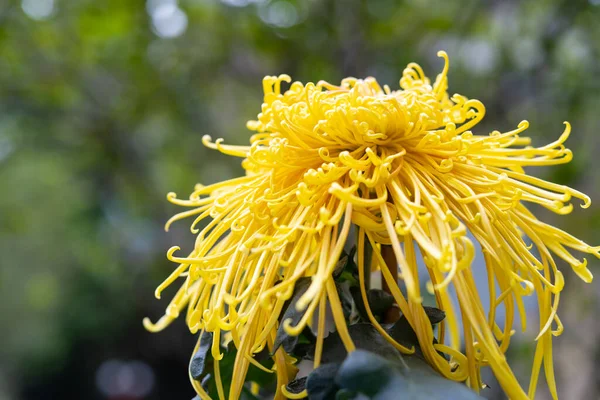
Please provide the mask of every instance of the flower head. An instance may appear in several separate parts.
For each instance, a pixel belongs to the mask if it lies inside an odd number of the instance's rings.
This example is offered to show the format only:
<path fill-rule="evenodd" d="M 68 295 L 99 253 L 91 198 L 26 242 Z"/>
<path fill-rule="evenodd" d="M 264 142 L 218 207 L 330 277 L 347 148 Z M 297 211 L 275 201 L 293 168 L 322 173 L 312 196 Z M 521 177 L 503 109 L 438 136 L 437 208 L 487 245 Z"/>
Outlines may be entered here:
<path fill-rule="evenodd" d="M 404 71 L 396 92 L 372 79 L 345 78 L 339 86 L 324 82 L 303 84 L 296 81 L 282 94 L 281 83 L 292 81 L 288 75 L 264 78 L 264 102 L 257 120 L 247 124 L 254 133 L 248 146 L 232 146 L 204 137 L 204 145 L 240 159 L 247 175 L 208 186 L 198 185 L 187 201 L 168 194 L 170 202 L 190 209 L 175 216 L 167 223 L 194 216 L 191 231 L 198 236 L 194 248 L 187 257 L 176 256 L 177 246 L 168 251 L 168 258 L 180 265 L 156 291 L 157 296 L 180 276 L 186 279 L 158 323 L 144 322 L 149 330 L 162 330 L 187 306 L 186 321 L 191 331 L 213 332 L 212 355 L 219 360 L 222 335 L 228 333 L 238 350 L 229 397 L 239 395 L 253 354 L 272 345 L 282 309 L 300 277 L 313 277 L 310 286 L 295 306 L 305 312 L 297 325 L 282 321 L 289 335 L 297 335 L 318 315 L 322 326 L 326 301 L 330 303 L 337 329 L 348 351 L 355 349 L 342 314 L 332 274 L 353 225 L 356 231 L 359 271 L 363 270 L 365 246 L 373 248 L 373 260 L 400 309 L 416 333 L 425 358 L 443 376 L 465 382 L 477 390 L 481 387 L 480 368 L 489 364 L 507 395 L 512 399 L 527 398 L 503 356 L 510 342 L 515 311 L 526 326 L 523 296 L 536 295 L 539 305 L 540 325 L 528 396 L 533 396 L 542 364 L 552 393 L 556 394 L 552 365 L 552 337 L 563 330 L 556 311 L 564 279 L 553 257 L 564 259 L 585 282 L 593 280 L 585 259 L 576 259 L 571 250 L 599 256 L 600 248 L 593 248 L 569 234 L 538 220 L 525 206 L 534 203 L 562 215 L 572 211 L 571 199 L 580 199 L 585 209 L 591 199 L 574 189 L 527 175 L 523 168 L 561 164 L 571 161 L 572 153 L 563 145 L 572 130 L 567 122 L 558 140 L 541 147 L 531 147 L 529 138 L 520 136 L 529 126 L 525 120 L 515 129 L 504 133 L 476 134 L 471 131 L 483 118 L 486 110 L 480 101 L 447 93 L 448 56 L 440 51 L 446 65 L 432 85 L 419 66 L 411 62 Z M 447 317 L 435 336 L 422 305 L 422 286 L 431 292 Z M 487 293 L 481 293 L 475 286 L 471 268 L 477 245 L 481 247 L 489 282 Z M 287 383 L 289 358 L 280 348 L 275 355 L 278 382 Z M 371 322 L 398 349 L 409 354 L 412 350 L 393 340 L 369 312 Z M 499 306 L 506 310 L 503 328 L 496 324 L 495 314 Z M 399 270 L 386 268 L 385 252 L 393 254 Z M 418 257 L 422 259 L 429 277 L 418 274 Z M 454 306 L 448 288 L 454 285 L 459 307 Z M 489 297 L 490 311 L 483 310 L 481 295 Z M 360 273 L 361 289 L 365 293 L 365 275 Z M 198 224 L 209 217 L 211 221 L 201 229 Z M 319 345 L 314 364 L 320 363 Z M 318 326 L 319 341 L 325 330 Z"/>

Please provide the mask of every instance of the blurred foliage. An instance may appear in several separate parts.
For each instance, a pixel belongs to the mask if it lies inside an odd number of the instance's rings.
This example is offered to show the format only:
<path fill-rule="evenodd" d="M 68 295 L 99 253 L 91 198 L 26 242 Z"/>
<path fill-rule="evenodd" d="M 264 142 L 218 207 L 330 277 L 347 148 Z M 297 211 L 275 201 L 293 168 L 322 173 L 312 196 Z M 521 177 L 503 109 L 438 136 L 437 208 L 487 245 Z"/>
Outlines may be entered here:
<path fill-rule="evenodd" d="M 181 323 L 159 335 L 149 335 L 141 326 L 142 316 L 158 317 L 167 303 L 154 300 L 153 289 L 172 267 L 163 256 L 170 244 L 192 243 L 186 226 L 176 225 L 167 236 L 161 226 L 175 210 L 163 199 L 170 190 L 186 196 L 197 182 L 210 183 L 242 173 L 238 161 L 204 149 L 201 136 L 208 133 L 234 143 L 246 143 L 249 135 L 244 122 L 259 113 L 263 75 L 285 73 L 300 81 L 337 80 L 347 76 L 373 76 L 395 88 L 405 64 L 417 60 L 431 76 L 441 69 L 442 61 L 434 56 L 439 48 L 450 53 L 450 91 L 481 99 L 489 111 L 482 130 L 510 130 L 525 118 L 532 122 L 529 133 L 537 144 L 553 141 L 562 131 L 562 120 L 569 119 L 575 130 L 568 144 L 575 153 L 574 163 L 540 173 L 584 191 L 598 200 L 600 172 L 590 167 L 600 146 L 597 134 L 600 99 L 600 1 L 543 0 L 527 1 L 338 0 L 159 0 L 137 1 L 115 0 L 0 0 L 0 249 L 0 322 L 3 344 L 0 348 L 0 399 L 136 398 L 110 396 L 101 390 L 99 369 L 108 360 L 141 360 L 154 370 L 153 389 L 144 398 L 191 398 L 185 368 L 194 341 Z M 574 323 L 589 323 L 596 317 L 596 286 L 585 287 L 573 278 L 567 285 L 574 295 L 564 297 L 563 308 L 580 314 L 565 317 L 566 332 L 576 339 L 558 339 L 556 347 L 578 342 Z M 552 221 L 592 243 L 600 222 L 598 206 L 584 214 L 577 210 L 569 217 Z M 595 346 L 592 342 L 575 360 L 593 376 Z M 559 387 L 564 391 L 573 372 L 558 366 Z M 595 383 L 584 382 L 581 391 L 594 398 Z M 583 311 L 574 305 L 581 296 L 588 299 Z"/>

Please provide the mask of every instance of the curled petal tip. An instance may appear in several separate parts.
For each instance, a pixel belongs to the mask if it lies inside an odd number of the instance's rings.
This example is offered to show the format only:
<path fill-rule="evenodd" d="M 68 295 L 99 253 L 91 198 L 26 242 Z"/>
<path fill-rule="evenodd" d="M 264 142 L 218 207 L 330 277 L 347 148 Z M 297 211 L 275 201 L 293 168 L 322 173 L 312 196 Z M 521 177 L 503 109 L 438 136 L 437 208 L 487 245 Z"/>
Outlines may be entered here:
<path fill-rule="evenodd" d="M 280 388 L 281 393 L 283 393 L 286 398 L 293 399 L 302 399 L 307 397 L 308 395 L 307 388 L 302 391 L 298 393 L 293 393 L 288 391 L 286 386 L 284 383 Z"/>
<path fill-rule="evenodd" d="M 167 257 L 171 262 L 172 260 L 173 255 L 176 251 L 180 250 L 180 247 L 178 246 L 172 246 L 167 252 Z"/>
<path fill-rule="evenodd" d="M 584 203 L 579 205 L 581 208 L 586 209 L 590 207 L 591 203 L 591 198 L 589 196 L 585 196 L 583 199 Z"/>
<path fill-rule="evenodd" d="M 298 326 L 294 327 L 290 324 L 292 324 L 292 318 L 288 318 L 283 321 L 283 325 L 285 332 L 289 335 L 294 336 L 298 336 L 300 333 L 300 329 L 298 329 Z"/>
<path fill-rule="evenodd" d="M 149 331 L 153 331 L 155 326 L 148 317 L 145 317 L 142 322 L 145 329 Z"/>

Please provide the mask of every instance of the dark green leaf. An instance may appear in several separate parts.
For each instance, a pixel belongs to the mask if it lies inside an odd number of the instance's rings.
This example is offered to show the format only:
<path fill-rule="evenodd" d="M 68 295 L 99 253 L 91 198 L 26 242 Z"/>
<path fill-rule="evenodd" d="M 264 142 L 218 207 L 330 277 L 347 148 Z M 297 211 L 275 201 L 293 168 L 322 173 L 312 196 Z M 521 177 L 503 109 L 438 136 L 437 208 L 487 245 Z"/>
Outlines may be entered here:
<path fill-rule="evenodd" d="M 189 368 L 191 376 L 196 380 L 200 380 L 201 377 L 204 371 L 207 358 L 209 355 L 212 344 L 213 334 L 210 332 L 203 332 L 198 349 L 194 355 L 190 364 Z"/>
<path fill-rule="evenodd" d="M 283 309 L 285 310 L 281 319 L 277 332 L 272 352 L 273 355 L 282 344 L 285 351 L 289 354 L 293 353 L 294 348 L 298 342 L 298 336 L 292 336 L 288 335 L 284 328 L 284 321 L 289 320 L 293 326 L 299 322 L 304 314 L 305 310 L 299 311 L 296 308 L 296 304 L 298 300 L 306 291 L 312 282 L 311 278 L 303 277 L 296 282 L 293 295 L 285 304 Z"/>
<path fill-rule="evenodd" d="M 296 394 L 302 392 L 306 387 L 306 385 L 307 377 L 304 377 L 293 380 L 286 386 L 286 388 L 290 393 Z"/>
<path fill-rule="evenodd" d="M 229 395 L 229 385 L 232 378 L 234 365 L 237 354 L 237 350 L 231 342 L 226 349 L 222 348 L 223 356 L 219 363 L 219 367 L 226 399 Z M 267 387 L 273 383 L 276 379 L 276 373 L 268 373 L 258 368 L 250 363 L 246 376 L 246 382 L 254 381 L 261 387 Z M 218 398 L 218 394 L 215 379 L 205 378 L 202 384 L 205 386 L 208 393 L 212 398 Z M 254 356 L 254 358 L 267 368 L 273 367 L 273 360 L 270 358 L 267 350 L 264 350 Z"/>
<path fill-rule="evenodd" d="M 367 291 L 367 298 L 371 311 L 376 318 L 380 321 L 384 314 L 394 303 L 394 299 L 392 295 L 380 289 L 371 289 Z M 361 294 L 360 288 L 356 287 L 351 287 L 350 290 L 357 308 L 362 318 L 366 321 L 368 321 L 368 317 Z"/>
<path fill-rule="evenodd" d="M 380 334 L 371 324 L 365 323 L 359 323 L 348 327 L 349 333 L 356 347 L 360 349 L 364 349 L 381 355 L 387 358 L 397 359 L 400 355 L 398 351 L 384 338 Z M 322 362 L 326 363 L 337 362 L 341 362 L 345 359 L 347 352 L 339 335 L 337 332 L 332 332 L 324 340 L 322 358 Z"/>
<path fill-rule="evenodd" d="M 335 377 L 339 368 L 340 364 L 336 363 L 327 363 L 321 365 L 309 374 L 306 381 L 306 387 L 308 394 L 309 400 L 328 400 L 336 397 L 335 395 L 339 388 L 335 382 Z"/>
<path fill-rule="evenodd" d="M 212 376 L 211 374 L 206 374 L 202 380 L 201 383 L 201 385 L 205 391 L 208 390 L 208 385 L 210 380 Z"/>
<path fill-rule="evenodd" d="M 356 287 L 359 283 L 357 277 L 353 274 L 347 270 L 344 270 L 340 275 L 340 276 L 336 278 L 336 282 L 349 282 L 351 285 L 351 287 Z"/>
<path fill-rule="evenodd" d="M 255 395 L 251 392 L 246 385 L 244 387 L 243 385 L 241 396 L 240 395 L 240 400 L 260 400 L 260 398 Z"/>
<path fill-rule="evenodd" d="M 233 373 L 233 368 L 236 356 L 236 350 L 232 343 L 230 343 L 227 349 L 221 348 L 224 357 L 219 362 L 219 368 L 224 391 L 225 393 L 225 397 L 228 398 L 229 394 L 229 383 L 231 380 Z M 207 392 L 211 398 L 219 398 L 217 388 L 216 379 L 209 378 L 205 383 L 207 386 Z"/>
<path fill-rule="evenodd" d="M 370 289 L 367 293 L 367 297 L 371 310 L 374 315 L 381 316 L 394 304 L 394 299 L 392 295 L 382 290 L 378 289 Z"/>
<path fill-rule="evenodd" d="M 399 320 L 394 323 L 390 328 L 386 329 L 387 333 L 399 343 L 406 347 L 418 346 L 418 340 L 416 335 L 414 331 L 410 325 L 407 319 L 402 315 Z M 420 348 L 418 352 L 420 355 Z"/>
<path fill-rule="evenodd" d="M 252 364 L 250 364 L 246 376 L 246 381 L 251 381 L 256 383 L 262 387 L 266 387 L 276 380 L 276 373 L 269 373 L 264 371 Z M 272 358 L 271 358 L 267 349 L 266 348 L 259 353 L 254 355 L 255 360 L 257 360 L 260 364 L 269 369 L 271 369 L 274 363 Z"/>
<path fill-rule="evenodd" d="M 293 352 L 291 354 L 296 357 L 300 359 L 305 358 L 312 359 L 312 356 L 314 352 L 315 346 L 313 343 L 298 343 L 295 347 Z"/>
<path fill-rule="evenodd" d="M 423 307 L 424 309 L 426 314 L 429 318 L 431 323 L 434 325 L 439 323 L 444 320 L 445 316 L 445 312 L 444 311 L 434 307 L 424 306 Z"/>
<path fill-rule="evenodd" d="M 417 357 L 404 357 L 405 363 L 391 361 L 373 353 L 361 350 L 357 350 L 349 355 L 340 367 L 335 380 L 339 387 L 345 389 L 362 393 L 375 400 L 409 399 L 416 400 L 445 400 L 449 399 L 472 400 L 478 400 L 482 398 L 462 384 L 444 378 L 439 375 L 424 362 Z"/>
<path fill-rule="evenodd" d="M 361 350 L 356 350 L 348 355 L 338 371 L 335 381 L 342 388 L 354 391 L 358 391 L 369 396 L 373 396 L 387 386 L 392 379 L 394 363 L 372 352 Z"/>
<path fill-rule="evenodd" d="M 418 346 L 418 337 L 403 314 L 400 318 L 394 325 L 387 329 L 388 334 L 399 343 L 407 347 L 416 346 L 416 355 L 422 357 L 422 352 Z M 445 312 L 433 307 L 424 306 L 425 312 L 429 318 L 432 325 L 434 325 L 442 321 L 445 317 Z"/>
<path fill-rule="evenodd" d="M 351 286 L 350 288 L 350 292 L 356 306 L 358 312 L 360 316 L 363 321 L 369 321 L 369 319 L 364 306 L 364 302 L 362 301 L 362 297 L 361 292 L 359 287 L 355 286 Z"/>
<path fill-rule="evenodd" d="M 335 400 L 369 400 L 365 396 L 359 393 L 345 389 L 341 389 L 336 393 Z"/>
<path fill-rule="evenodd" d="M 334 278 L 337 278 L 342 272 L 348 263 L 348 255 L 347 255 L 343 253 L 337 263 L 332 274 Z"/>
<path fill-rule="evenodd" d="M 199 380 L 204 372 L 207 361 L 214 362 L 210 356 L 210 349 L 212 342 L 212 334 L 205 332 L 202 337 L 200 345 L 190 365 L 190 373 L 194 379 Z M 229 385 L 233 372 L 233 368 L 237 351 L 231 342 L 227 349 L 223 348 L 221 349 L 224 354 L 223 358 L 219 364 L 225 394 L 227 395 L 229 390 Z M 262 386 L 266 386 L 276 379 L 275 374 L 270 374 L 263 371 L 251 364 L 248 369 L 246 377 L 247 381 L 253 381 Z M 217 398 L 216 382 L 209 373 L 202 379 L 201 385 L 213 398 Z M 272 360 L 269 356 L 268 351 L 264 350 L 256 355 L 255 359 L 263 364 L 267 368 L 271 368 L 273 364 Z"/>
<path fill-rule="evenodd" d="M 340 283 L 336 282 L 335 284 L 337 289 L 345 320 L 349 322 L 349 323 L 353 323 L 357 321 L 359 316 L 350 288 L 349 282 Z"/>
<path fill-rule="evenodd" d="M 333 275 L 337 282 L 350 282 L 352 287 L 358 285 L 357 274 L 357 267 L 354 261 L 354 257 L 356 252 L 356 246 L 353 246 L 349 253 L 343 252 L 334 270 Z"/>

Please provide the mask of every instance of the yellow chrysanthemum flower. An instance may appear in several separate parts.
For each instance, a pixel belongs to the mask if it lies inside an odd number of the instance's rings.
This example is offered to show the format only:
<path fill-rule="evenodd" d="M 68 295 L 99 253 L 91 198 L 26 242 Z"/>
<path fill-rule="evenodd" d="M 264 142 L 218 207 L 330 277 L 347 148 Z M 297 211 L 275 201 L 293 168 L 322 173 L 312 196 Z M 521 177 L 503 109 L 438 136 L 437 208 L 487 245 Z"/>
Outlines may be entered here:
<path fill-rule="evenodd" d="M 292 81 L 288 75 L 264 78 L 264 102 L 257 121 L 248 122 L 248 129 L 255 131 L 248 146 L 231 146 L 205 136 L 204 144 L 225 154 L 242 158 L 245 176 L 207 186 L 198 185 L 187 201 L 168 194 L 170 202 L 191 209 L 174 216 L 166 225 L 183 218 L 196 217 L 190 229 L 198 236 L 193 251 L 186 257 L 177 257 L 178 246 L 168 251 L 168 258 L 180 265 L 156 290 L 156 297 L 180 276 L 186 280 L 167 308 L 166 315 L 154 325 L 145 319 L 148 330 L 163 330 L 187 306 L 186 321 L 191 331 L 212 332 L 216 377 L 219 381 L 220 344 L 224 333 L 229 333 L 238 351 L 230 389 L 230 399 L 238 398 L 254 353 L 273 343 L 282 308 L 300 277 L 312 277 L 312 284 L 295 306 L 306 313 L 295 327 L 284 321 L 286 332 L 295 336 L 318 315 L 315 365 L 319 365 L 324 333 L 325 303 L 331 303 L 335 325 L 348 351 L 354 350 L 331 275 L 354 223 L 357 231 L 357 263 L 363 264 L 365 244 L 371 243 L 375 268 L 379 267 L 385 284 L 416 333 L 426 360 L 445 378 L 467 382 L 477 392 L 481 386 L 480 367 L 489 365 L 510 399 L 533 397 L 542 363 L 551 392 L 557 397 L 552 364 L 552 338 L 563 331 L 556 308 L 565 281 L 552 256 L 565 260 L 586 283 L 593 279 L 586 262 L 572 255 L 570 249 L 599 256 L 599 247 L 592 247 L 565 232 L 538 220 L 524 204 L 535 203 L 561 215 L 572 211 L 571 198 L 581 199 L 583 209 L 591 205 L 589 197 L 573 189 L 526 175 L 524 167 L 564 164 L 572 160 L 572 152 L 563 146 L 571 131 L 569 123 L 558 140 L 542 147 L 531 147 L 529 138 L 519 136 L 529 125 L 523 120 L 514 131 L 477 135 L 470 131 L 485 115 L 484 104 L 457 94 L 449 97 L 447 90 L 448 57 L 440 51 L 446 65 L 432 85 L 419 66 L 411 62 L 404 71 L 396 92 L 372 79 L 346 78 L 337 86 L 324 82 L 303 84 L 296 81 L 282 94 L 280 83 Z M 522 296 L 537 295 L 540 325 L 528 394 L 520 387 L 505 358 L 516 310 L 525 329 L 526 319 Z M 423 278 L 417 271 L 417 253 L 421 254 L 429 276 L 426 286 L 447 316 L 436 336 L 423 308 L 420 289 Z M 471 268 L 476 249 L 467 232 L 480 244 L 487 269 L 488 294 L 476 290 Z M 280 347 L 274 356 L 279 388 L 289 381 L 289 358 Z M 368 310 L 372 324 L 403 353 L 413 351 L 394 341 Z M 398 277 L 385 266 L 385 253 L 392 251 L 399 268 Z M 495 322 L 496 309 L 502 306 L 506 313 L 502 330 Z M 460 305 L 455 310 L 448 290 L 453 285 Z M 483 311 L 481 295 L 489 297 L 490 312 Z M 201 231 L 197 224 L 209 217 L 213 219 Z M 359 276 L 363 297 L 365 292 L 365 275 Z M 202 398 L 207 395 L 194 383 Z M 224 397 L 221 382 L 218 395 Z"/>

